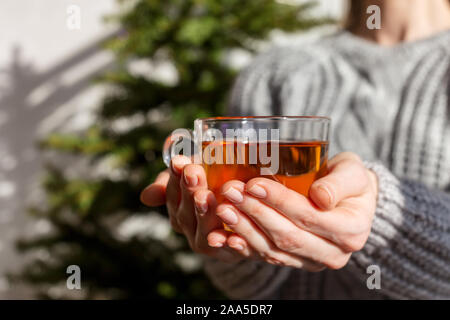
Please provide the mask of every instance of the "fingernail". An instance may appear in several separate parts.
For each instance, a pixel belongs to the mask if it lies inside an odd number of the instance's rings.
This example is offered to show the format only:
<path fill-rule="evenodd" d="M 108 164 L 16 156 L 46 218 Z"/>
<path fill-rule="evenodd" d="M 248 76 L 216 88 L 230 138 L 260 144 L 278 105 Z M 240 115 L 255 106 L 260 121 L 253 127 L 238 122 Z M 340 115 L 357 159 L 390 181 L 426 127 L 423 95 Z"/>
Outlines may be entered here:
<path fill-rule="evenodd" d="M 185 172 L 184 175 L 184 179 L 186 184 L 191 187 L 195 187 L 197 185 L 198 181 L 198 179 L 196 175 L 187 175 Z"/>
<path fill-rule="evenodd" d="M 233 248 L 240 251 L 244 250 L 244 247 L 243 246 L 239 244 L 234 244 L 236 245 L 230 246 Z"/>
<path fill-rule="evenodd" d="M 229 189 L 222 193 L 226 197 L 231 201 L 237 203 L 239 203 L 243 201 L 243 196 L 241 192 L 240 192 L 236 189 L 232 187 L 229 188 Z"/>
<path fill-rule="evenodd" d="M 208 244 L 212 247 L 217 248 L 223 247 L 223 244 L 221 243 L 212 243 L 214 244 Z"/>
<path fill-rule="evenodd" d="M 332 204 L 333 198 L 331 193 L 328 188 L 324 185 L 318 185 L 317 188 L 321 190 L 325 193 L 327 200 L 325 201 L 327 201 L 326 205 L 328 205 L 328 206 Z"/>
<path fill-rule="evenodd" d="M 265 198 L 267 195 L 267 193 L 265 189 L 260 186 L 256 184 L 249 189 L 248 190 L 249 193 L 259 198 Z"/>
<path fill-rule="evenodd" d="M 227 208 L 226 208 L 222 211 L 217 213 L 219 216 L 226 224 L 231 225 L 237 224 L 238 220 L 237 216 L 231 209 Z"/>
<path fill-rule="evenodd" d="M 203 215 L 204 214 L 208 211 L 208 206 L 207 202 L 203 202 L 197 201 L 195 199 L 195 206 L 199 214 Z"/>

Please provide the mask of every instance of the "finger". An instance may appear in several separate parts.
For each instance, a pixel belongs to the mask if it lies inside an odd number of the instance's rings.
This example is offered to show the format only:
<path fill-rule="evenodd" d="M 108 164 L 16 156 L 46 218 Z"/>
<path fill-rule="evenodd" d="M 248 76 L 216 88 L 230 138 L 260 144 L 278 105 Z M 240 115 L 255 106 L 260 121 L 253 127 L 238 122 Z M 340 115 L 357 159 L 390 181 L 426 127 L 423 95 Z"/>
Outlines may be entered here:
<path fill-rule="evenodd" d="M 194 200 L 196 217 L 197 221 L 196 227 L 195 240 L 196 246 L 201 249 L 204 249 L 212 247 L 208 243 L 207 237 L 213 230 L 222 228 L 222 222 L 215 214 L 217 203 L 213 193 L 209 190 L 205 189 L 200 189 L 195 192 L 193 196 Z M 215 242 L 215 247 L 221 247 L 226 240 L 225 238 L 223 242 Z"/>
<path fill-rule="evenodd" d="M 361 219 L 355 219 L 355 211 L 342 208 L 337 208 L 331 211 L 321 211 L 316 208 L 309 199 L 298 193 L 272 180 L 264 178 L 253 178 L 245 185 L 245 191 L 249 194 L 263 202 L 268 206 L 276 210 L 290 220 L 298 227 L 339 244 L 336 235 L 343 234 L 348 234 L 350 230 L 355 230 L 355 233 L 362 227 L 358 225 Z M 229 182 L 224 185 L 224 189 L 231 186 Z M 230 198 L 230 192 L 226 196 L 229 200 Z M 230 200 L 235 204 L 237 200 Z"/>
<path fill-rule="evenodd" d="M 189 157 L 184 156 L 180 155 L 176 155 L 176 156 L 172 158 L 170 168 L 171 173 L 175 175 L 176 176 L 180 176 L 184 167 L 187 165 L 192 163 Z"/>
<path fill-rule="evenodd" d="M 192 245 L 195 245 L 195 236 L 197 225 L 197 219 L 195 213 L 195 209 L 193 196 L 196 191 L 204 189 L 205 191 L 207 186 L 206 177 L 204 170 L 200 165 L 188 164 L 184 166 L 182 173 L 182 178 L 180 179 L 181 201 L 176 216 L 176 220 Z"/>
<path fill-rule="evenodd" d="M 225 230 L 224 230 L 222 226 L 220 226 L 222 227 L 211 231 L 207 236 L 207 241 L 209 246 L 215 248 L 219 248 L 224 247 L 230 234 L 231 233 Z"/>
<path fill-rule="evenodd" d="M 190 164 L 189 158 L 182 156 L 175 156 L 171 161 L 170 171 L 170 175 L 166 190 L 166 205 L 168 210 L 170 221 L 172 226 L 176 232 L 182 233 L 182 230 L 177 221 L 177 212 L 181 199 L 180 183 L 180 179 L 181 173 L 185 165 Z"/>
<path fill-rule="evenodd" d="M 297 268 L 303 268 L 307 269 L 317 267 L 305 259 L 292 255 L 277 248 L 271 241 L 256 225 L 249 217 L 242 213 L 229 203 L 222 203 L 217 208 L 216 213 L 222 220 L 222 221 L 228 225 L 239 235 L 259 254 L 262 259 L 271 264 L 289 266 Z"/>
<path fill-rule="evenodd" d="M 231 248 L 235 250 L 236 252 L 244 257 L 249 258 L 256 258 L 256 252 L 248 245 L 247 241 L 235 233 L 232 233 L 227 239 L 227 245 Z"/>
<path fill-rule="evenodd" d="M 310 197 L 318 207 L 327 210 L 331 210 L 341 201 L 346 198 L 358 196 L 365 192 L 369 183 L 369 179 L 366 168 L 356 155 L 351 153 L 343 153 L 334 158 L 330 161 L 329 172 L 326 176 L 319 179 L 313 183 L 310 189 L 309 194 Z"/>
<path fill-rule="evenodd" d="M 335 269 L 342 267 L 348 260 L 347 253 L 331 242 L 314 234 L 301 229 L 284 216 L 257 199 L 244 193 L 244 184 L 236 182 L 226 183 L 225 197 L 231 188 L 235 194 L 237 192 L 241 193 L 240 201 L 232 203 L 241 212 L 250 217 L 278 248 L 285 252 L 308 259 L 320 264 L 324 264 L 330 268 Z"/>
<path fill-rule="evenodd" d="M 226 248 L 230 249 L 234 253 L 247 258 L 256 258 L 257 256 L 256 252 L 249 246 L 245 239 L 244 239 L 235 233 L 232 233 L 221 228 L 211 231 L 207 236 L 208 246 L 215 248 Z"/>
<path fill-rule="evenodd" d="M 167 186 L 170 176 L 169 170 L 167 169 L 158 174 L 158 175 L 154 182 L 148 186 L 141 192 L 140 197 L 141 202 L 146 205 L 152 207 L 160 206 L 166 204 L 166 190 Z"/>
<path fill-rule="evenodd" d="M 170 172 L 170 176 L 168 184 L 166 190 L 166 203 L 169 211 L 175 212 L 178 208 L 181 199 L 180 186 L 180 180 L 181 174 L 183 169 L 186 165 L 191 163 L 188 157 L 182 156 L 175 156 L 171 161 Z"/>

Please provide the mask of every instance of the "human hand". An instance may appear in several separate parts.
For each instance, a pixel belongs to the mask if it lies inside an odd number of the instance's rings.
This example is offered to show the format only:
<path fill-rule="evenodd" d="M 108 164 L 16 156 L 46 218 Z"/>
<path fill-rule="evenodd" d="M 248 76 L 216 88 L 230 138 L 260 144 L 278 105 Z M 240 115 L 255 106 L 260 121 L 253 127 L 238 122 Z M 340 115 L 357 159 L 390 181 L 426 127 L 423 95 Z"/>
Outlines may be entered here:
<path fill-rule="evenodd" d="M 149 206 L 160 206 L 166 204 L 171 224 L 174 230 L 185 235 L 193 251 L 213 257 L 223 261 L 232 262 L 241 260 L 245 256 L 252 256 L 252 251 L 244 239 L 236 236 L 232 237 L 224 230 L 222 222 L 215 214 L 217 204 L 213 193 L 207 189 L 207 184 L 205 172 L 202 166 L 191 163 L 190 158 L 183 156 L 176 156 L 172 159 L 170 168 L 160 173 L 154 182 L 141 192 L 141 202 Z M 207 236 L 212 230 L 216 230 L 215 234 L 217 241 L 207 242 Z M 245 246 L 246 249 L 238 251 L 229 248 L 240 248 Z M 228 246 L 223 245 L 225 240 L 228 240 Z"/>
<path fill-rule="evenodd" d="M 223 194 L 229 202 L 221 204 L 217 207 L 217 216 L 235 231 L 235 234 L 224 240 L 222 230 L 214 230 L 208 236 L 208 242 L 213 243 L 221 242 L 225 245 L 230 239 L 236 242 L 236 238 L 241 238 L 246 245 L 238 252 L 247 257 L 249 251 L 256 252 L 260 258 L 269 263 L 305 269 L 309 271 L 319 271 L 325 268 L 338 269 L 346 265 L 352 253 L 362 249 L 369 235 L 376 206 L 377 190 L 377 176 L 365 168 L 359 157 L 352 153 L 341 153 L 329 161 L 329 174 L 313 183 L 308 198 L 272 180 L 264 178 L 251 179 L 247 184 L 236 180 L 227 182 L 222 188 Z"/>

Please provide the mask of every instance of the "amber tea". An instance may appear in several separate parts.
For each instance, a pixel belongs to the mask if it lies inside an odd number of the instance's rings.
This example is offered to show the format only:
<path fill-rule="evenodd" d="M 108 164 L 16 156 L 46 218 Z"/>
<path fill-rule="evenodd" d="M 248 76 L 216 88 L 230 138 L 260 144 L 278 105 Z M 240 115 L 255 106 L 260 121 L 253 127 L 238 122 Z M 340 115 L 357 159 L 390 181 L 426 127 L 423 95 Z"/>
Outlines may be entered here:
<path fill-rule="evenodd" d="M 220 189 L 225 182 L 236 179 L 245 182 L 260 176 L 272 179 L 305 196 L 308 196 L 309 189 L 313 182 L 326 174 L 327 168 L 328 141 L 305 141 L 297 142 L 293 141 L 265 142 L 216 141 L 202 141 L 203 164 L 207 177 L 208 187 L 216 196 L 219 202 L 223 200 L 220 194 Z M 273 160 L 274 150 L 277 150 L 277 171 L 267 175 L 261 175 L 261 168 L 269 168 L 272 164 L 264 161 L 259 157 L 252 157 L 252 152 L 260 155 L 265 152 L 269 158 Z M 208 161 L 210 157 L 215 157 L 214 161 Z M 271 144 L 276 144 L 276 148 Z"/>

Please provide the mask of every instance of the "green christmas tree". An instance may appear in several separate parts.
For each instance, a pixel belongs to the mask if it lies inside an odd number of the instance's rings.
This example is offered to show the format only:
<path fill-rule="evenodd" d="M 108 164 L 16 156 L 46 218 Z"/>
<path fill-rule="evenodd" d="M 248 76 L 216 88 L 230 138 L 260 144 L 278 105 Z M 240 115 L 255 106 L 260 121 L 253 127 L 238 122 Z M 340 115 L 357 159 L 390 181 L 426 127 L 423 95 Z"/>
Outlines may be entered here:
<path fill-rule="evenodd" d="M 89 161 L 93 173 L 90 177 L 69 178 L 64 169 L 67 163 L 50 163 L 44 184 L 47 197 L 45 206 L 31 209 L 32 216 L 49 221 L 52 229 L 48 234 L 18 241 L 18 249 L 27 253 L 45 249 L 49 254 L 47 259 L 33 258 L 20 273 L 11 276 L 15 280 L 30 283 L 36 287 L 39 297 L 54 298 L 48 288 L 52 286 L 66 286 L 67 266 L 76 265 L 81 269 L 81 298 L 216 298 L 221 296 L 208 281 L 183 237 L 168 230 L 166 207 L 149 209 L 139 202 L 139 193 L 164 167 L 161 157 L 161 147 L 166 136 L 173 130 L 181 127 L 190 128 L 195 118 L 221 115 L 236 72 L 226 61 L 225 56 L 233 50 L 239 49 L 255 54 L 258 43 L 267 39 L 272 30 L 295 31 L 306 29 L 331 20 L 310 18 L 311 3 L 296 5 L 273 0 L 141 0 L 137 1 L 118 1 L 128 9 L 110 19 L 120 22 L 123 30 L 105 45 L 116 54 L 116 68 L 102 75 L 100 82 L 115 88 L 98 109 L 95 123 L 87 131 L 70 134 L 52 133 L 39 144 L 45 152 L 64 152 Z M 165 81 L 134 72 L 129 68 L 131 63 L 167 64 L 175 70 L 176 77 L 170 81 Z M 114 175 L 95 175 L 99 165 Z M 125 230 L 133 227 L 144 230 L 123 236 Z"/>

